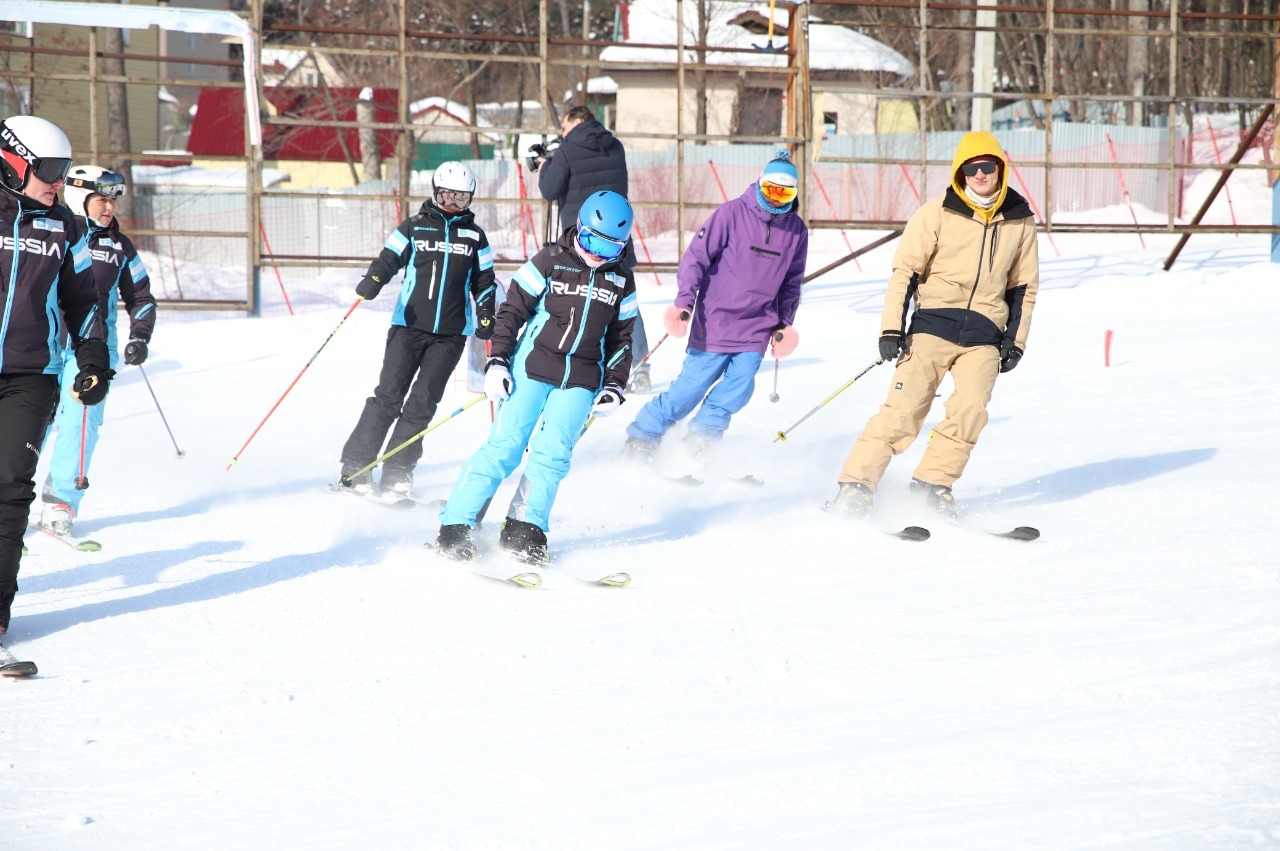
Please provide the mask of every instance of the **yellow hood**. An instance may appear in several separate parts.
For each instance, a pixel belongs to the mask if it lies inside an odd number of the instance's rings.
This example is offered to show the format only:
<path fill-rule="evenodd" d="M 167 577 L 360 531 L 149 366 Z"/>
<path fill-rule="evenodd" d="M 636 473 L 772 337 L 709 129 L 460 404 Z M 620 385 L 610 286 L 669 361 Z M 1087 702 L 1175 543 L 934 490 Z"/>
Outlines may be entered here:
<path fill-rule="evenodd" d="M 961 200 L 986 221 L 990 221 L 1003 203 L 1008 190 L 1009 170 L 1001 145 L 990 133 L 983 131 L 974 131 L 966 134 L 958 144 L 952 166 L 952 187 Z M 966 182 L 959 168 L 964 162 L 976 156 L 992 156 L 1001 162 L 1000 181 L 994 204 L 988 209 L 984 209 L 971 201 L 966 194 Z"/>

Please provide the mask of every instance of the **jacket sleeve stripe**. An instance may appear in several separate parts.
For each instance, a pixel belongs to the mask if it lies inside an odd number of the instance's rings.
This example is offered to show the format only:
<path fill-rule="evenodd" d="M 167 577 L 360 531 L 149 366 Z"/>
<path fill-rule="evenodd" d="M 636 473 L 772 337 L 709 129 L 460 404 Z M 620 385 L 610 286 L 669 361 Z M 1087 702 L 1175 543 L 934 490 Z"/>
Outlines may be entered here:
<path fill-rule="evenodd" d="M 493 268 L 493 257 L 491 248 L 487 245 L 479 249 L 478 256 L 478 261 L 480 270 L 485 270 Z"/>
<path fill-rule="evenodd" d="M 87 240 L 82 237 L 71 249 L 74 260 L 74 268 L 77 273 L 83 272 L 90 268 L 92 264 L 92 257 L 89 251 Z"/>
<path fill-rule="evenodd" d="M 398 230 L 393 232 L 386 240 L 384 247 L 396 255 L 400 255 L 408 245 L 408 238 Z"/>
<path fill-rule="evenodd" d="M 521 288 L 535 298 L 539 298 L 546 289 L 546 280 L 531 262 L 526 262 L 515 274 L 513 279 Z"/>
<path fill-rule="evenodd" d="M 634 293 L 625 297 L 622 301 L 619 307 L 619 319 L 624 320 L 635 318 L 638 314 L 638 302 L 637 297 Z"/>

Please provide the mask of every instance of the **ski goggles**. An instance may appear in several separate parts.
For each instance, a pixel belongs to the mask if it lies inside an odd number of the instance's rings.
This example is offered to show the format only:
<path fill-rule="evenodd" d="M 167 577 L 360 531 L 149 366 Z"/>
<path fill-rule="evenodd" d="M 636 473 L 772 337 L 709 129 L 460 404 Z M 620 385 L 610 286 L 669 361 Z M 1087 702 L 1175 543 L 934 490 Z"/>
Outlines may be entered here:
<path fill-rule="evenodd" d="M 999 166 L 997 162 L 993 160 L 984 160 L 980 161 L 963 163 L 960 168 L 962 173 L 965 177 L 972 177 L 979 173 L 987 175 L 994 175 L 998 170 Z"/>
<path fill-rule="evenodd" d="M 782 206 L 791 202 L 796 198 L 798 190 L 796 186 L 786 186 L 762 179 L 759 185 L 761 192 L 767 200 L 778 206 Z"/>
<path fill-rule="evenodd" d="M 51 184 L 64 180 L 72 164 L 72 160 L 68 158 L 38 158 L 31 164 L 31 171 L 37 178 L 46 183 Z"/>
<path fill-rule="evenodd" d="M 84 189 L 91 193 L 111 198 L 118 197 L 125 194 L 126 190 L 123 175 L 115 172 L 105 172 L 94 179 L 70 178 L 66 181 L 66 186 Z"/>
<path fill-rule="evenodd" d="M 465 191 L 442 189 L 437 189 L 435 195 L 435 200 L 437 205 L 443 207 L 451 207 L 455 209 L 466 209 L 469 205 L 471 201 L 473 193 Z"/>
<path fill-rule="evenodd" d="M 623 253 L 627 240 L 620 241 L 602 234 L 584 225 L 580 225 L 577 237 L 579 245 L 588 253 L 607 260 L 615 259 Z"/>

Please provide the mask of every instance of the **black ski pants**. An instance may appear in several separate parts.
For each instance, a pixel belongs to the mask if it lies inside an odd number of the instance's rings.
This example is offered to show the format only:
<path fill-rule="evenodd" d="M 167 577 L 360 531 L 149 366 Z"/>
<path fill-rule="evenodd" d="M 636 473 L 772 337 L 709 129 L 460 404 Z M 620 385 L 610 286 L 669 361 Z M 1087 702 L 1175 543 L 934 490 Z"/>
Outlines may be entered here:
<path fill-rule="evenodd" d="M 39 449 L 58 402 L 59 394 L 58 378 L 54 375 L 0 375 L 0 628 L 7 629 L 13 600 L 18 589 L 17 576 L 20 568 L 23 540 L 36 492 L 34 479 L 39 459 Z"/>
<path fill-rule="evenodd" d="M 441 335 L 403 326 L 393 326 L 389 329 L 381 374 L 373 396 L 367 399 L 358 423 L 343 447 L 342 464 L 368 465 L 385 451 L 395 447 L 427 428 L 465 347 L 466 337 L 459 335 Z M 412 471 L 422 456 L 422 441 L 417 441 L 387 460 L 383 466 Z M 387 433 L 394 421 L 395 425 L 388 440 Z"/>

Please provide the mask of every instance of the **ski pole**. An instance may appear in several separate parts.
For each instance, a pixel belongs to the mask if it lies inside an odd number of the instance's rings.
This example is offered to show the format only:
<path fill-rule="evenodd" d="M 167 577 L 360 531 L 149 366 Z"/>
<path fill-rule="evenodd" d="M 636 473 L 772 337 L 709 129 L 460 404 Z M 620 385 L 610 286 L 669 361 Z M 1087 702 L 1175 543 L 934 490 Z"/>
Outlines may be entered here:
<path fill-rule="evenodd" d="M 88 406 L 83 406 L 81 438 L 80 439 L 79 470 L 79 474 L 74 481 L 74 485 L 77 490 L 84 490 L 88 488 L 89 483 L 85 474 L 85 454 L 87 430 Z"/>
<path fill-rule="evenodd" d="M 139 363 L 138 368 L 142 375 L 159 413 L 175 449 L 178 458 L 185 458 L 185 452 L 179 448 L 175 438 L 164 414 L 143 367 Z"/>
<path fill-rule="evenodd" d="M 882 357 L 872 363 L 829 396 L 790 427 L 777 433 L 777 436 L 773 442 L 786 441 L 788 432 L 793 430 L 815 413 L 830 402 L 874 367 L 885 362 Z"/>
<path fill-rule="evenodd" d="M 415 442 L 422 439 L 427 434 L 472 406 L 488 398 L 486 395 L 479 395 L 444 417 L 381 456 L 362 468 L 346 476 L 341 477 L 338 484 L 344 487 L 350 487 L 352 480 L 370 470 Z"/>
<path fill-rule="evenodd" d="M 778 379 L 780 363 L 779 359 L 775 357 L 775 366 L 773 387 L 773 391 L 769 397 L 769 401 L 775 403 L 779 401 L 779 396 L 777 391 L 778 383 Z"/>
<path fill-rule="evenodd" d="M 635 366 L 639 366 L 645 363 L 670 335 L 668 331 L 663 336 Z M 582 428 L 577 439 L 575 441 L 575 445 L 580 441 L 587 431 L 597 419 L 596 415 L 591 415 Z"/>
<path fill-rule="evenodd" d="M 254 430 L 241 448 L 231 460 L 225 471 L 229 471 L 238 461 L 240 456 L 266 422 L 301 378 L 306 371 L 337 332 L 345 321 L 364 300 L 363 298 L 358 298 L 347 311 L 334 329 L 308 361 Z"/>

